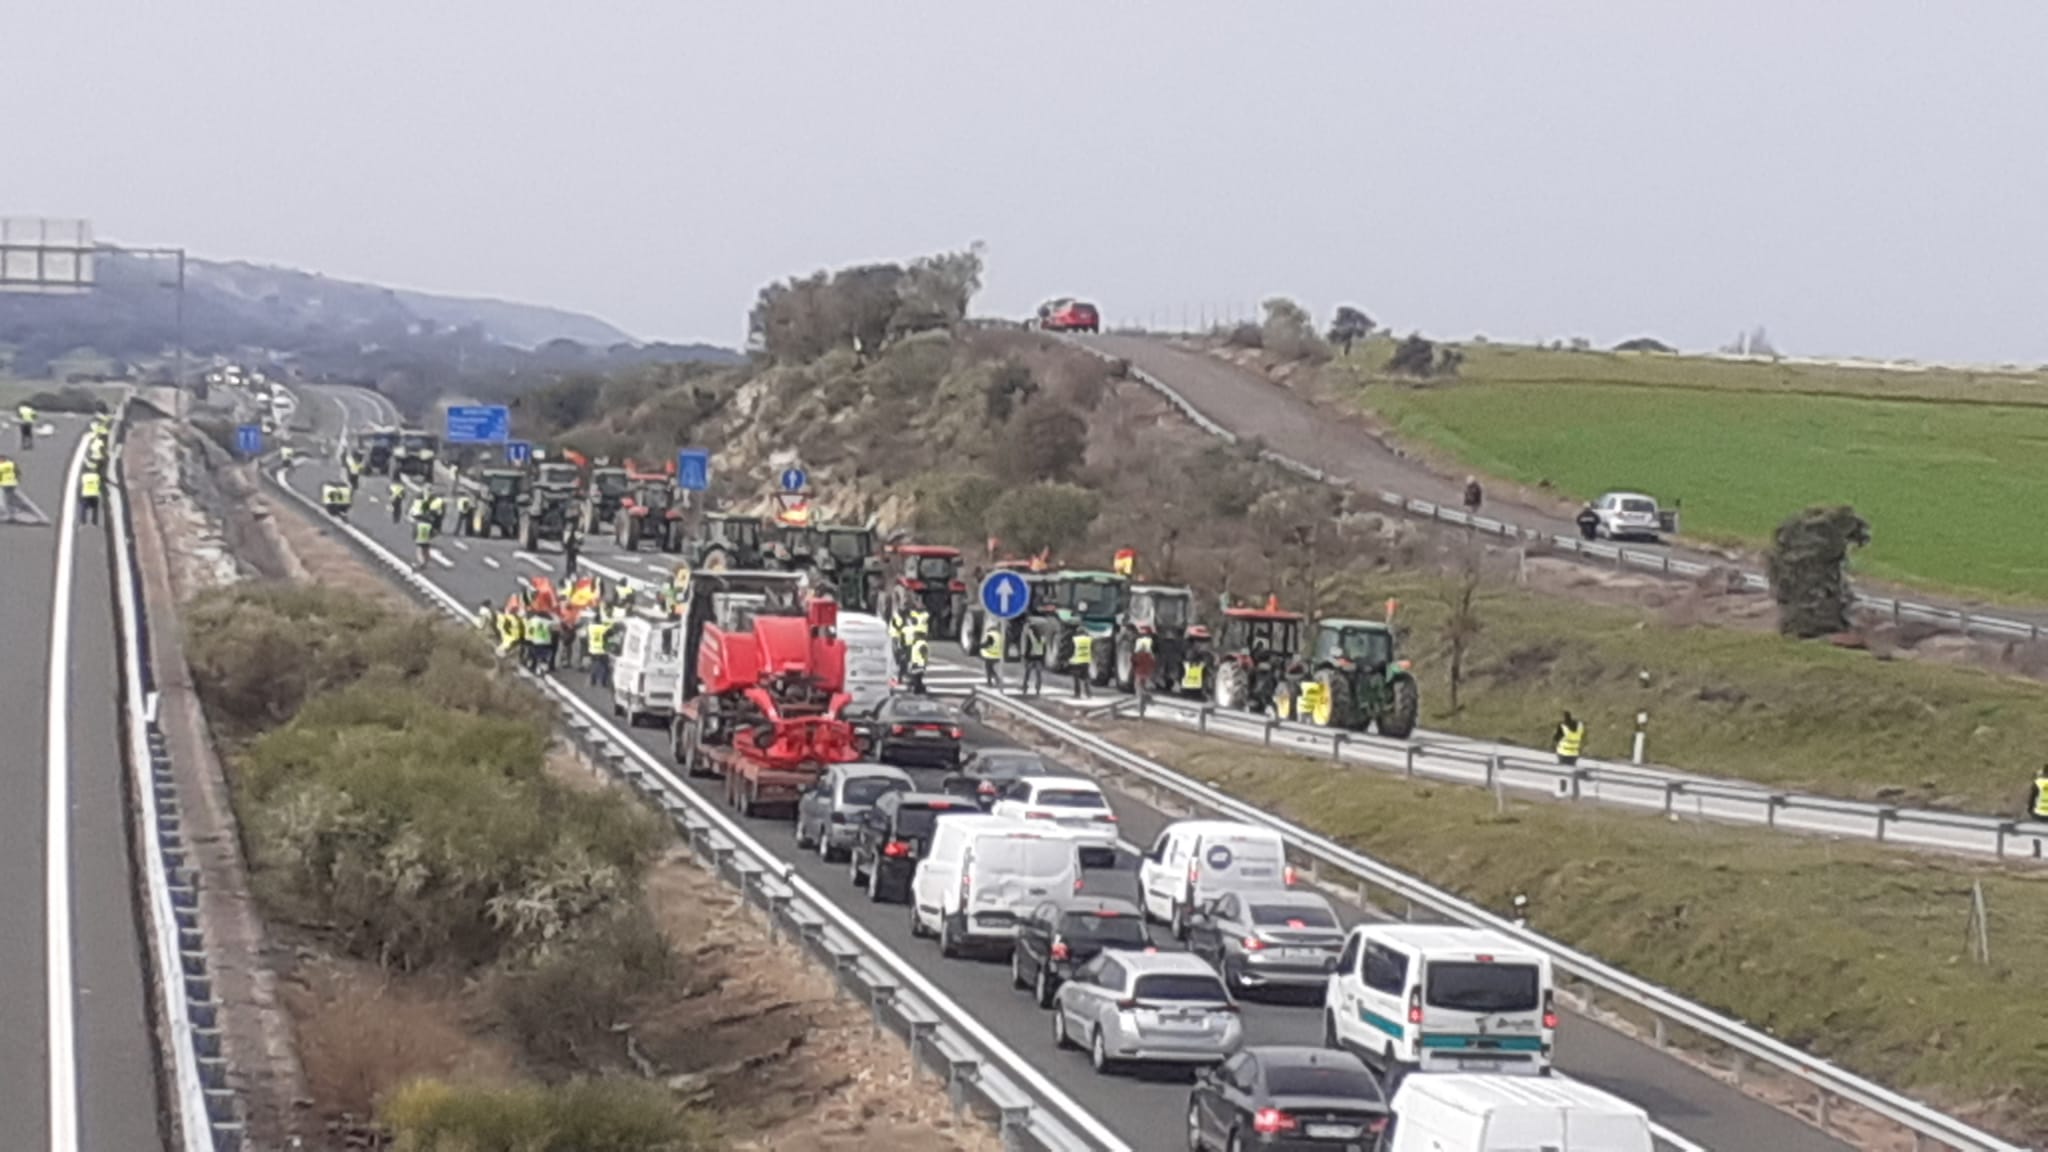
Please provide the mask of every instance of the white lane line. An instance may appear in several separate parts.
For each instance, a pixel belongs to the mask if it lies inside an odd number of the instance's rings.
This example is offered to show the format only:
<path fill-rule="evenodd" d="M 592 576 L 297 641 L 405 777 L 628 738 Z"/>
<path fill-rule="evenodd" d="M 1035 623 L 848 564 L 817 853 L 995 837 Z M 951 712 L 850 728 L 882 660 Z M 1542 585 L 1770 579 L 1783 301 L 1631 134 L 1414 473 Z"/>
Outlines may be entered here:
<path fill-rule="evenodd" d="M 430 558 L 436 563 L 445 568 L 451 569 L 455 567 L 454 561 L 438 550 L 430 550 Z"/>
<path fill-rule="evenodd" d="M 516 558 L 544 572 L 552 571 L 552 565 L 533 553 L 522 551 L 514 553 Z"/>
<path fill-rule="evenodd" d="M 456 549 L 465 552 L 469 550 L 469 545 L 459 540 L 452 540 L 448 542 Z"/>
<path fill-rule="evenodd" d="M 500 562 L 496 559 L 489 556 L 483 556 L 482 561 L 488 568 L 496 569 L 500 567 Z"/>
<path fill-rule="evenodd" d="M 69 838 L 70 826 L 68 714 L 72 599 L 78 492 L 88 443 L 81 437 L 72 457 L 60 506 L 49 651 L 46 730 L 46 980 L 48 1023 L 48 1101 L 50 1152 L 78 1152 L 77 1073 Z"/>

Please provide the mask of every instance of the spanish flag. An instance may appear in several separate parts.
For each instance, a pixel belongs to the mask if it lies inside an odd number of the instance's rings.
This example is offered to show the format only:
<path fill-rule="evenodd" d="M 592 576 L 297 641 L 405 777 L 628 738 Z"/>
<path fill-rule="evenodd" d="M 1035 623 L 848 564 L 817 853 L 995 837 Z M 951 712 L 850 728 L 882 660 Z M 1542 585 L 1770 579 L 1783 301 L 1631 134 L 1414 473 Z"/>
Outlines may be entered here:
<path fill-rule="evenodd" d="M 782 524 L 794 527 L 808 527 L 811 522 L 811 507 L 806 503 L 782 510 L 777 514 L 777 518 Z"/>
<path fill-rule="evenodd" d="M 1113 560 L 1114 570 L 1120 575 L 1129 577 L 1133 574 L 1137 553 L 1134 549 L 1125 548 L 1116 552 Z"/>

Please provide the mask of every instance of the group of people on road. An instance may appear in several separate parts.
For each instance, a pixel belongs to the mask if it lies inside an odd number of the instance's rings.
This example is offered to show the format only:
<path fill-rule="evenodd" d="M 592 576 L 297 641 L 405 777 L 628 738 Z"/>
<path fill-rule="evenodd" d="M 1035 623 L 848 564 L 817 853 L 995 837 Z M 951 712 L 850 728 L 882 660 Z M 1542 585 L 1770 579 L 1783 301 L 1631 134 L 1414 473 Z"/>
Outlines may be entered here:
<path fill-rule="evenodd" d="M 77 501 L 79 523 L 96 525 L 101 522 L 101 505 L 110 450 L 111 416 L 102 408 L 92 415 L 84 448 L 84 464 L 79 473 Z M 0 452 L 0 522 L 27 525 L 49 524 L 49 517 L 23 492 L 24 467 L 21 461 Z M 39 414 L 30 403 L 21 403 L 16 410 L 22 452 L 32 451 L 41 432 L 38 426 Z"/>
<path fill-rule="evenodd" d="M 634 590 L 624 582 L 610 584 L 593 577 L 581 577 L 561 594 L 551 584 L 522 581 L 520 591 L 499 608 L 487 600 L 480 602 L 474 618 L 479 629 L 496 637 L 498 654 L 516 659 L 535 675 L 549 675 L 561 668 L 587 667 L 592 687 L 610 687 L 611 669 L 623 636 L 623 624 L 634 603 Z"/>

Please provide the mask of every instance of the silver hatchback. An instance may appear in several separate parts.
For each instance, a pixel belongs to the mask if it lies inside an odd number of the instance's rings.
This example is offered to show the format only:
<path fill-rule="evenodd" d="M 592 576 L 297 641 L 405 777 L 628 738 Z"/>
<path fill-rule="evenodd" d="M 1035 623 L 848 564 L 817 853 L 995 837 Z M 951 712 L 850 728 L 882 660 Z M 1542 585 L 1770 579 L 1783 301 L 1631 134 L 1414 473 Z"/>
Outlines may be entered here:
<path fill-rule="evenodd" d="M 914 783 L 908 774 L 895 767 L 869 763 L 847 763 L 830 766 L 815 784 L 800 796 L 797 806 L 795 835 L 798 848 L 815 848 L 827 862 L 843 859 L 858 837 L 860 817 L 886 793 L 914 791 Z"/>
<path fill-rule="evenodd" d="M 1107 1073 L 1126 1063 L 1218 1064 L 1243 1046 L 1243 1027 L 1239 1012 L 1214 969 L 1193 954 L 1148 952 L 1105 952 L 1083 966 L 1055 992 L 1052 1011 L 1055 1042 L 1061 1047 L 1086 1047 L 1096 1072 Z"/>

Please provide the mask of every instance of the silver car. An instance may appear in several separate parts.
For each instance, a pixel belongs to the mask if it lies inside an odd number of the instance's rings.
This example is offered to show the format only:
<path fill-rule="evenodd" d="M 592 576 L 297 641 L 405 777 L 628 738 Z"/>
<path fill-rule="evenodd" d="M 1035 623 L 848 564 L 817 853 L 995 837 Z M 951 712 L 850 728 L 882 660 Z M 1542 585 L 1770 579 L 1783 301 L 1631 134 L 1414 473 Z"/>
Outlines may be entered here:
<path fill-rule="evenodd" d="M 1231 1056 L 1244 1042 L 1242 1021 L 1219 976 L 1207 963 L 1189 953 L 1119 952 L 1101 953 L 1059 986 L 1052 1003 L 1054 1038 L 1059 1047 L 1085 1046 L 1096 1072 L 1107 1073 L 1126 1063 L 1216 1064 Z"/>
<path fill-rule="evenodd" d="M 857 838 L 861 815 L 884 795 L 892 791 L 913 792 L 914 784 L 908 773 L 893 767 L 869 763 L 849 763 L 830 766 L 813 787 L 802 794 L 797 805 L 795 836 L 799 848 L 815 848 L 827 862 L 843 860 Z"/>
<path fill-rule="evenodd" d="M 1347 934 L 1329 902 L 1317 893 L 1293 890 L 1226 894 L 1190 915 L 1188 945 L 1193 953 L 1209 961 L 1220 971 L 1229 990 L 1237 995 L 1254 988 L 1324 989 L 1343 948 Z"/>

